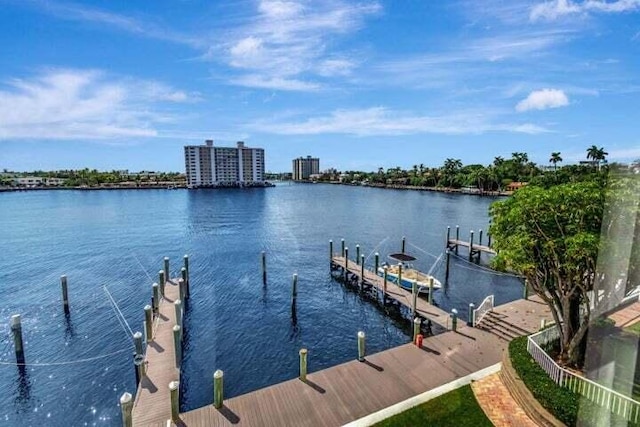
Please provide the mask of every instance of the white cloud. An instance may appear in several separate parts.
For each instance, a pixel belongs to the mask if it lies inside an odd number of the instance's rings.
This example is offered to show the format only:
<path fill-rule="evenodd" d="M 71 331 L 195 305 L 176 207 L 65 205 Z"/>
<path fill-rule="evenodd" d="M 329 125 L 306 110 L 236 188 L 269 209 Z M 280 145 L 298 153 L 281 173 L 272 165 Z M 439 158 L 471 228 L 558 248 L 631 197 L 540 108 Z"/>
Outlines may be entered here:
<path fill-rule="evenodd" d="M 543 90 L 533 91 L 524 99 L 519 102 L 515 107 L 516 111 L 521 112 L 532 110 L 541 110 L 561 107 L 569 105 L 569 100 L 565 93 L 561 90 L 555 89 L 541 89 Z"/>
<path fill-rule="evenodd" d="M 633 147 L 624 149 L 615 149 L 607 150 L 609 153 L 607 157 L 611 161 L 632 161 L 640 159 L 640 146 Z"/>
<path fill-rule="evenodd" d="M 569 0 L 555 0 L 538 4 L 532 7 L 529 17 L 531 21 L 546 20 L 552 21 L 570 15 L 585 15 L 591 12 L 614 13 L 631 12 L 640 10 L 640 0 L 619 0 L 615 1 L 595 0 L 587 0 L 580 2 Z"/>
<path fill-rule="evenodd" d="M 311 76 L 328 77 L 348 75 L 356 64 L 352 59 L 346 59 L 346 55 L 331 50 L 334 39 L 338 36 L 354 32 L 360 28 L 365 18 L 378 12 L 381 8 L 377 2 L 357 3 L 353 4 L 339 0 L 321 3 L 262 0 L 257 5 L 258 13 L 244 25 L 239 28 L 229 29 L 229 43 L 213 47 L 203 58 L 208 59 L 222 59 L 229 65 L 242 73 L 248 73 L 231 79 L 231 83 L 250 87 L 252 82 L 257 83 L 251 87 L 274 89 L 285 88 L 293 86 L 295 90 L 317 90 L 319 85 L 306 83 L 298 84 Z"/>
<path fill-rule="evenodd" d="M 315 91 L 320 89 L 320 84 L 289 78 L 264 76 L 253 74 L 248 74 L 232 79 L 230 82 L 235 85 L 247 87 L 266 89 L 290 91 Z"/>
<path fill-rule="evenodd" d="M 440 134 L 476 134 L 490 132 L 510 132 L 532 134 L 548 132 L 545 128 L 528 123 L 521 124 L 515 123 L 499 123 L 496 117 L 480 113 L 468 112 L 437 116 L 422 115 L 403 111 L 395 111 L 382 107 L 374 107 L 366 109 L 346 110 L 347 109 L 336 110 L 325 116 L 312 117 L 297 121 L 283 121 L 273 120 L 256 122 L 248 126 L 258 131 L 277 134 L 290 135 L 341 134 L 360 136 L 395 135 L 421 134 L 425 133 Z"/>
<path fill-rule="evenodd" d="M 158 103 L 169 102 L 187 102 L 193 100 L 186 92 L 177 90 L 158 82 L 122 78 L 118 79 L 112 78 L 103 72 L 67 69 L 68 70 L 49 70 L 29 79 L 15 79 L 5 83 L 6 88 L 0 90 L 0 139 L 104 139 L 134 137 L 152 137 L 158 134 L 154 126 L 159 123 L 168 121 L 171 117 L 154 111 Z"/>

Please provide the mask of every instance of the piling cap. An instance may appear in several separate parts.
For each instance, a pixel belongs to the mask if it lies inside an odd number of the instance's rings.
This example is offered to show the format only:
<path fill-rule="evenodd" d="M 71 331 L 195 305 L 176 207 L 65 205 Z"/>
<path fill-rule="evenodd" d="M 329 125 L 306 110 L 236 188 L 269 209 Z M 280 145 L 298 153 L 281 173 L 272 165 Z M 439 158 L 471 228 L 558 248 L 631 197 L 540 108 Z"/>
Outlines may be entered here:
<path fill-rule="evenodd" d="M 223 376 L 223 371 L 221 370 L 216 370 L 214 373 L 214 378 L 222 378 Z"/>
<path fill-rule="evenodd" d="M 421 319 L 419 317 L 415 317 L 414 320 L 414 324 L 419 324 L 421 323 Z"/>
<path fill-rule="evenodd" d="M 152 287 L 158 287 L 159 286 L 158 283 L 154 283 L 153 282 Z"/>
<path fill-rule="evenodd" d="M 164 259 L 164 261 L 168 261 L 169 259 L 170 258 L 165 256 Z"/>
<path fill-rule="evenodd" d="M 10 325 L 13 327 L 20 326 L 21 324 L 21 318 L 20 314 L 14 314 L 16 315 L 12 315 L 11 318 Z"/>
<path fill-rule="evenodd" d="M 152 309 L 151 305 L 145 305 L 144 310 L 147 311 Z"/>
<path fill-rule="evenodd" d="M 181 328 L 179 325 L 174 325 L 173 327 L 173 331 L 175 332 L 179 332 Z"/>
<path fill-rule="evenodd" d="M 457 308 L 456 310 L 455 308 L 451 310 L 451 313 L 454 314 L 458 314 Z"/>
<path fill-rule="evenodd" d="M 67 280 L 67 276 L 65 275 L 61 275 L 60 277 L 62 281 L 66 281 Z"/>
<path fill-rule="evenodd" d="M 179 305 L 183 302 L 179 299 L 178 299 L 174 301 L 174 305 Z"/>
<path fill-rule="evenodd" d="M 136 339 L 141 339 L 142 337 L 142 333 L 140 332 L 136 332 L 133 334 L 133 338 Z"/>
<path fill-rule="evenodd" d="M 178 278 L 178 282 L 179 284 L 184 283 L 184 279 L 180 278 L 179 280 Z"/>
<path fill-rule="evenodd" d="M 305 348 L 303 348 L 299 350 L 299 354 L 302 355 L 306 355 L 308 352 L 309 351 Z"/>
<path fill-rule="evenodd" d="M 186 268 L 184 267 L 182 267 L 181 270 L 181 272 L 184 271 L 186 272 Z"/>
<path fill-rule="evenodd" d="M 171 381 L 169 384 L 169 389 L 172 391 L 174 391 L 178 389 L 179 387 L 179 381 Z"/>
<path fill-rule="evenodd" d="M 187 260 L 189 256 L 185 254 L 183 257 L 183 258 L 187 258 Z"/>
<path fill-rule="evenodd" d="M 159 273 L 160 274 L 164 274 L 164 270 L 159 270 L 158 274 Z"/>
<path fill-rule="evenodd" d="M 365 332 L 361 331 L 358 332 L 358 337 L 360 338 L 364 338 L 365 336 Z"/>
<path fill-rule="evenodd" d="M 132 396 L 130 393 L 126 392 L 122 394 L 122 395 L 120 398 L 120 403 L 123 404 L 130 403 L 132 400 Z"/>

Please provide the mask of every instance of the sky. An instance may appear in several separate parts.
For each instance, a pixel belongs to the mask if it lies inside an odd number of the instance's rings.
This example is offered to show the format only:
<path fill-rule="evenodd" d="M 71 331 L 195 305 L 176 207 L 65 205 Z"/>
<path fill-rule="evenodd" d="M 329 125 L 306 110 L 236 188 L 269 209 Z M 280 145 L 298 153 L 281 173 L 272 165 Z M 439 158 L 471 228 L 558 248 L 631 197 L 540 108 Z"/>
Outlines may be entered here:
<path fill-rule="evenodd" d="M 184 171 L 183 145 L 203 144 L 206 138 L 221 146 L 233 146 L 237 140 L 265 150 L 267 172 L 290 171 L 292 158 L 309 155 L 320 158 L 321 169 L 373 171 L 380 167 L 440 166 L 446 158 L 458 158 L 465 164 L 490 164 L 496 156 L 510 157 L 512 152 L 527 152 L 531 160 L 546 166 L 551 152 L 560 151 L 565 164 L 583 160 L 590 145 L 604 147 L 610 161 L 630 162 L 640 157 L 640 0 L 442 0 L 354 0 L 294 1 L 248 0 L 213 1 L 206 0 L 106 1 L 0 0 L 0 169 L 20 170 L 79 168 Z"/>

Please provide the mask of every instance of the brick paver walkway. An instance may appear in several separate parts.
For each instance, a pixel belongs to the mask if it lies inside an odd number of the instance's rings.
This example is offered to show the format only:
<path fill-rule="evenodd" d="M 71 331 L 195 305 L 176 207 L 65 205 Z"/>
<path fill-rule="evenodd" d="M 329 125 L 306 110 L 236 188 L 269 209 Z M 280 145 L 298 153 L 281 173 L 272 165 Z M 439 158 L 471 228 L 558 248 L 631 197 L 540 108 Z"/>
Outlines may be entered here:
<path fill-rule="evenodd" d="M 472 383 L 472 389 L 478 402 L 487 416 L 496 427 L 516 426 L 521 427 L 537 427 L 537 424 L 532 421 L 515 401 L 500 379 L 499 372 L 488 376 L 478 381 Z"/>

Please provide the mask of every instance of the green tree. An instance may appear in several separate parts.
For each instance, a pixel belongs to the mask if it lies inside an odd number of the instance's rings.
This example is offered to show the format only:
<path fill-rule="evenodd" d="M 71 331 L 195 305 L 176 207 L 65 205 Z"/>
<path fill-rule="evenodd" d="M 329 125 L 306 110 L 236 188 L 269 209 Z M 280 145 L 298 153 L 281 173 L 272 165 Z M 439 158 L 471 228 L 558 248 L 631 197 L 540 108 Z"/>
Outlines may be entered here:
<path fill-rule="evenodd" d="M 553 164 L 554 166 L 554 172 L 557 171 L 557 163 L 562 162 L 563 160 L 560 152 L 552 152 L 549 162 Z"/>
<path fill-rule="evenodd" d="M 587 181 L 554 186 L 547 189 L 534 186 L 528 186 L 520 190 L 508 199 L 494 203 L 490 210 L 492 220 L 491 233 L 494 239 L 494 246 L 498 253 L 493 262 L 496 268 L 514 270 L 525 277 L 530 288 L 547 303 L 556 322 L 560 325 L 560 362 L 576 365 L 582 361 L 581 344 L 587 330 L 590 310 L 589 291 L 593 290 L 604 202 L 604 188 L 600 183 Z"/>

